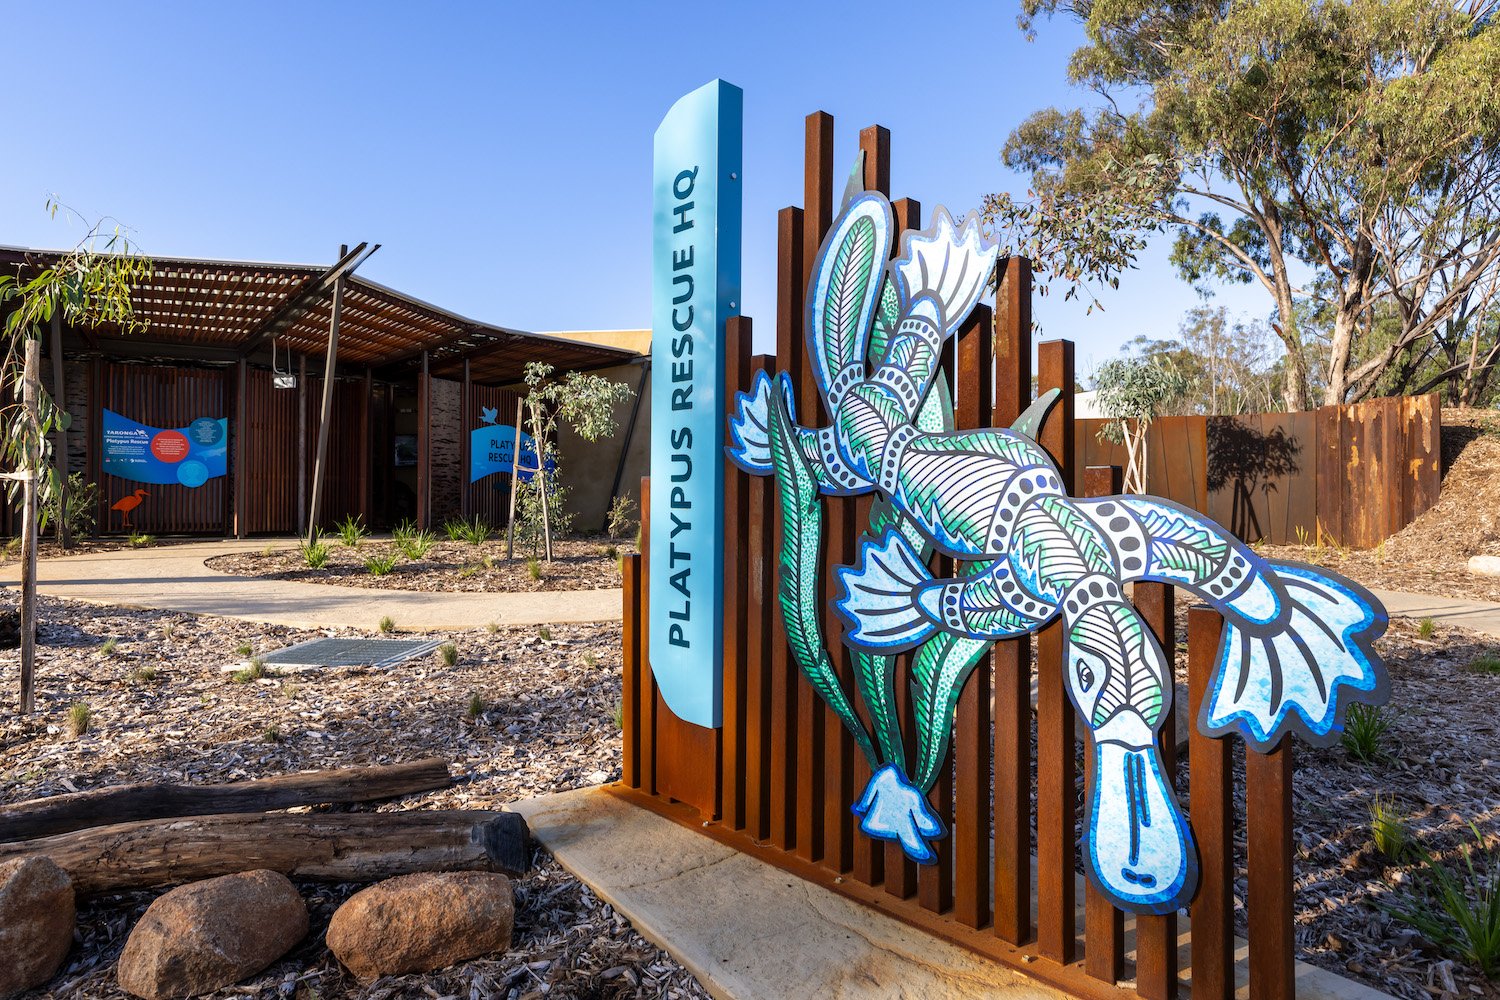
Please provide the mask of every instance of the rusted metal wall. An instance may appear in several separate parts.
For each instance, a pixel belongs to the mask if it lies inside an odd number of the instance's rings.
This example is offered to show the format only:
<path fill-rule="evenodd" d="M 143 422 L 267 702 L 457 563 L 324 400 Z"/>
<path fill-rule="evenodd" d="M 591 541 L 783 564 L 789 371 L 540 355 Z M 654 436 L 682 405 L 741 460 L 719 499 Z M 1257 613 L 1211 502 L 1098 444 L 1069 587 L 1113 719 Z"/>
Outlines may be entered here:
<path fill-rule="evenodd" d="M 459 423 L 462 449 L 461 476 L 463 496 L 463 516 L 470 519 L 477 517 L 494 528 L 508 524 L 510 477 L 497 472 L 475 482 L 469 482 L 469 470 L 472 459 L 469 448 L 469 433 L 480 425 L 482 411 L 494 409 L 497 424 L 514 426 L 519 395 L 511 390 L 471 384 L 469 388 L 469 399 L 461 404 Z"/>
<path fill-rule="evenodd" d="M 1440 409 L 1436 394 L 1417 397 L 1394 397 L 1306 412 L 1258 414 L 1227 417 L 1167 417 L 1156 420 L 1148 433 L 1148 491 L 1208 514 L 1244 540 L 1288 544 L 1316 541 L 1358 548 L 1373 547 L 1430 508 L 1440 489 Z M 1125 448 L 1099 439 L 1104 420 L 1078 420 L 1075 447 L 1083 458 L 1074 481 L 1077 489 L 1087 466 L 1125 465 Z"/>

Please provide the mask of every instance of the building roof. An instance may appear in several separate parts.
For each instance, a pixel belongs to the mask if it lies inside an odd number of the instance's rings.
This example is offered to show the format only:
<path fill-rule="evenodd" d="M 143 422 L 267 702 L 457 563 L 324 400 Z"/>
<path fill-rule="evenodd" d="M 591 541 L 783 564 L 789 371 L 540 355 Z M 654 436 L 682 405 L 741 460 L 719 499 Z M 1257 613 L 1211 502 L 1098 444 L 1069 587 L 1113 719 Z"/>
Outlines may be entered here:
<path fill-rule="evenodd" d="M 104 350 L 127 343 L 137 355 L 153 346 L 192 350 L 196 358 L 227 361 L 270 352 L 273 340 L 277 351 L 322 358 L 326 352 L 336 265 L 288 264 L 150 256 L 155 269 L 150 280 L 131 289 L 132 307 L 145 328 L 128 334 L 106 327 L 75 332 L 92 346 Z M 627 363 L 638 355 L 631 350 L 530 333 L 470 319 L 353 274 L 345 275 L 337 363 L 403 372 L 418 368 L 425 350 L 432 374 L 460 379 L 467 358 L 473 381 L 504 385 L 521 380 L 526 362 L 543 359 L 563 370 L 585 370 Z M 0 246 L 0 269 L 44 267 L 62 257 L 63 251 Z M 351 264 L 363 244 L 339 263 Z"/>

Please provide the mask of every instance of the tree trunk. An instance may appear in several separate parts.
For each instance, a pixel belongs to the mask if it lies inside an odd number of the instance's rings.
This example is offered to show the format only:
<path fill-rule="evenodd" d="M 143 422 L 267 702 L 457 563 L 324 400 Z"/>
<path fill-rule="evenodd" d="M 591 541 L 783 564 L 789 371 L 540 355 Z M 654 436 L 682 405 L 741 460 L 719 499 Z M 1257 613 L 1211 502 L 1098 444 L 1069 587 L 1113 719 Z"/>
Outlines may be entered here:
<path fill-rule="evenodd" d="M 37 415 L 39 384 L 40 344 L 38 339 L 28 337 L 25 344 L 22 397 L 24 437 L 22 469 L 23 481 L 22 566 L 22 587 L 20 607 L 21 653 L 20 686 L 20 714 L 29 716 L 34 710 L 36 615 L 36 587 L 38 530 L 37 481 L 39 449 L 37 443 L 39 425 Z"/>
<path fill-rule="evenodd" d="M 44 837 L 100 825 L 153 819 L 282 809 L 304 805 L 366 802 L 448 787 L 452 782 L 445 760 L 435 758 L 386 766 L 358 767 L 282 775 L 263 779 L 216 785 L 138 784 L 109 787 L 0 806 L 0 842 Z"/>
<path fill-rule="evenodd" d="M 200 880 L 243 871 L 269 869 L 297 879 L 334 882 L 368 882 L 416 872 L 476 870 L 521 875 L 529 864 L 529 830 L 518 812 L 454 811 L 304 814 L 272 813 L 232 814 L 118 824 L 0 846 L 0 863 L 28 855 L 46 855 L 70 875 L 75 891 L 84 896 L 143 889 Z"/>

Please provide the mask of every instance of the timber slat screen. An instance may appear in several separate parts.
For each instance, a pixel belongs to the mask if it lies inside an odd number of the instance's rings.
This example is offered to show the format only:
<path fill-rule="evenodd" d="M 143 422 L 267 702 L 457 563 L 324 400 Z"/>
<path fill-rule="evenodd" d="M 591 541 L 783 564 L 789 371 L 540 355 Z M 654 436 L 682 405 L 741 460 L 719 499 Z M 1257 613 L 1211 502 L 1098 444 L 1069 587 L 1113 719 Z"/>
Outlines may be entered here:
<path fill-rule="evenodd" d="M 1215 417 L 1181 416 L 1157 418 L 1148 432 L 1148 491 L 1208 514 L 1245 541 L 1290 544 L 1321 542 L 1359 548 L 1371 548 L 1415 519 L 1436 501 L 1440 485 L 1440 408 L 1437 394 L 1414 397 L 1392 397 L 1313 411 Z M 1125 465 L 1124 447 L 1099 439 L 1104 420 L 1077 420 L 1075 438 L 1083 466 Z"/>
<path fill-rule="evenodd" d="M 849 808 L 866 775 L 810 685 L 790 660 L 776 595 L 776 509 L 772 481 L 731 470 L 726 487 L 725 671 L 721 754 L 688 755 L 666 735 L 674 728 L 647 664 L 648 560 L 635 554 L 624 560 L 623 778 L 617 793 L 725 843 L 1081 997 L 1174 998 L 1185 979 L 1178 946 L 1186 939 L 1195 1000 L 1230 1000 L 1236 988 L 1233 936 L 1235 801 L 1231 743 L 1192 732 L 1190 768 L 1177 793 L 1190 806 L 1203 860 L 1201 885 L 1191 905 L 1192 929 L 1175 915 L 1141 918 L 1121 914 L 1085 888 L 1076 871 L 1076 800 L 1088 776 L 1079 773 L 1071 706 L 1063 690 L 1060 635 L 998 643 L 961 692 L 949 760 L 929 799 L 951 833 L 941 841 L 941 862 L 918 869 L 896 848 L 875 844 L 852 828 Z M 1280 1000 L 1293 994 L 1290 750 L 1250 755 L 1246 799 L 1256 831 L 1249 860 L 1250 997 Z M 781 211 L 776 357 L 751 356 L 751 320 L 731 319 L 727 329 L 729 387 L 748 388 L 756 371 L 787 370 L 797 387 L 799 413 L 816 414 L 814 385 L 803 359 L 802 296 L 808 265 L 832 217 L 822 198 L 831 188 L 831 118 L 820 113 L 807 119 L 807 208 Z M 1022 258 L 1002 262 L 996 312 L 977 311 L 945 362 L 960 426 L 1007 426 L 1031 400 L 1030 268 Z M 1221 618 L 1204 607 L 1187 615 L 1189 718 L 1197 717 L 1216 658 Z M 1040 440 L 1070 477 L 1084 477 L 1068 393 L 1040 430 Z M 830 505 L 827 564 L 848 562 L 867 515 L 867 499 Z M 1140 585 L 1135 600 L 1167 649 L 1175 648 L 1172 588 Z M 1040 345 L 1038 391 L 1074 384 L 1072 344 L 1055 340 Z M 888 190 L 889 138 L 884 129 L 866 129 L 861 138 L 868 187 Z M 661 785 L 661 775 L 712 785 L 706 811 L 672 798 Z M 1118 469 L 1088 470 L 1089 493 L 1118 490 Z M 900 227 L 917 227 L 920 208 L 906 200 L 895 205 Z M 841 673 L 846 669 L 840 631 L 830 628 L 827 642 Z M 1039 733 L 1032 728 L 1031 663 L 1037 668 Z M 903 729 L 913 724 L 909 697 L 900 705 Z M 1037 808 L 1031 806 L 1034 731 Z M 1170 726 L 1161 735 L 1174 748 Z"/>
<path fill-rule="evenodd" d="M 461 402 L 462 414 L 460 423 L 461 449 L 460 474 L 461 478 L 462 516 L 470 521 L 476 517 L 492 527 L 506 525 L 509 513 L 510 479 L 508 474 L 492 474 L 476 482 L 469 481 L 472 456 L 469 452 L 470 432 L 481 425 L 481 413 L 493 411 L 497 425 L 514 427 L 519 396 L 515 391 L 471 383 L 467 385 L 467 397 Z"/>

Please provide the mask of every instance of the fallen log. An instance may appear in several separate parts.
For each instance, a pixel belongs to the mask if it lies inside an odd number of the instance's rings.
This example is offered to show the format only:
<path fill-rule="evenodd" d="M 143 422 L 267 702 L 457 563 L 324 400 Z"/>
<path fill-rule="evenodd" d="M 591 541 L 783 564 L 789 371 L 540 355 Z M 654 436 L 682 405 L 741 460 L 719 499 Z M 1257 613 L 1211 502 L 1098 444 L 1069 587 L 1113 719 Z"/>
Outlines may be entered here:
<path fill-rule="evenodd" d="M 220 785 L 189 785 L 158 783 L 132 784 L 61 795 L 0 806 L 0 842 L 31 839 L 102 825 L 161 818 L 264 811 L 307 805 L 368 802 L 447 787 L 453 783 L 446 762 L 438 757 L 408 763 L 304 772 Z"/>
<path fill-rule="evenodd" d="M 521 875 L 529 864 L 529 831 L 519 813 L 453 810 L 364 813 L 250 813 L 124 823 L 0 845 L 0 863 L 30 854 L 46 855 L 67 872 L 80 896 L 167 886 L 249 870 L 270 869 L 296 879 L 331 882 L 368 882 L 416 872 L 474 870 Z"/>

